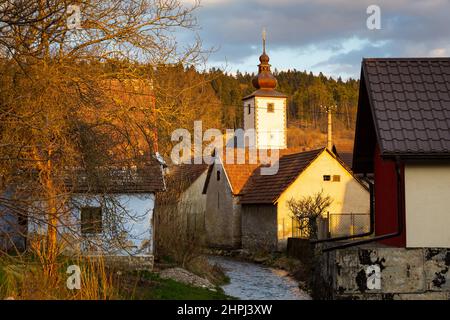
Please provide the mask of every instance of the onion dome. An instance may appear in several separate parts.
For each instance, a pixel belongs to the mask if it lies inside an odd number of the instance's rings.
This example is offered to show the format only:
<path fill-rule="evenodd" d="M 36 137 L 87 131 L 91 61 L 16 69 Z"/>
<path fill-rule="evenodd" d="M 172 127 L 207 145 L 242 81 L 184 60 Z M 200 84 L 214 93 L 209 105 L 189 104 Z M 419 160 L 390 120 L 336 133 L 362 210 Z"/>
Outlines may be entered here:
<path fill-rule="evenodd" d="M 265 51 L 265 32 L 263 35 L 263 52 L 259 59 L 260 63 L 258 66 L 258 74 L 252 81 L 253 86 L 257 89 L 273 90 L 277 85 L 277 81 L 271 72 L 270 67 L 269 61 L 269 57 Z"/>

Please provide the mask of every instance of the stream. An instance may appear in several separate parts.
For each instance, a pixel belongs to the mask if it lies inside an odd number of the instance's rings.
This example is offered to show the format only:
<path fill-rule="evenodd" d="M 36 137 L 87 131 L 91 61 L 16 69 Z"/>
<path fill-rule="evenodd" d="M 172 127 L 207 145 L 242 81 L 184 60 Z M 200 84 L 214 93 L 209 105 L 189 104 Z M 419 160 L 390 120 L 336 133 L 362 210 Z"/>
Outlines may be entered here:
<path fill-rule="evenodd" d="M 286 271 L 267 267 L 254 263 L 239 261 L 234 259 L 216 256 L 211 256 L 210 261 L 219 265 L 223 268 L 226 274 L 230 279 L 230 283 L 221 287 L 226 294 L 240 299 L 247 300 L 253 299 L 256 300 L 310 300 L 311 298 L 307 293 L 299 289 L 298 284 L 295 279 L 289 277 Z"/>

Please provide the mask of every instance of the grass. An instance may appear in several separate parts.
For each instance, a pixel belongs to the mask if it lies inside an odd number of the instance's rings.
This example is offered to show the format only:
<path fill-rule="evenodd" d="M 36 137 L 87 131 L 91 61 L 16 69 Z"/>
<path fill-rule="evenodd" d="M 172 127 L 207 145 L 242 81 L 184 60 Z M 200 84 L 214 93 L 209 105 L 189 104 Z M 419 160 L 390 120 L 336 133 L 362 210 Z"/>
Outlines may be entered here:
<path fill-rule="evenodd" d="M 59 257 L 55 263 L 57 265 L 55 273 L 50 275 L 41 263 L 37 261 L 35 256 L 29 254 L 19 257 L 0 257 L 0 300 L 10 296 L 15 299 L 32 300 L 52 300 L 56 299 L 69 300 L 96 300 L 117 299 L 116 291 L 113 285 L 113 276 L 107 271 L 102 259 L 95 259 L 83 258 L 73 259 L 66 257 Z M 68 278 L 67 267 L 72 264 L 78 265 L 82 271 L 80 277 L 82 290 L 68 290 L 66 283 Z"/>
<path fill-rule="evenodd" d="M 155 273 L 145 271 L 132 275 L 125 275 L 121 282 L 119 289 L 124 298 L 140 300 L 222 300 L 235 299 L 225 294 L 221 288 L 217 288 L 217 291 L 191 286 L 169 279 L 162 279 Z"/>
<path fill-rule="evenodd" d="M 235 298 L 226 295 L 219 286 L 226 283 L 230 280 L 217 265 L 210 265 L 205 257 L 199 257 L 190 260 L 187 264 L 192 271 L 203 277 L 208 278 L 216 287 L 216 291 L 192 286 L 169 279 L 162 279 L 156 272 L 144 271 L 139 272 L 125 271 L 121 272 L 113 266 L 105 266 L 103 259 L 91 259 L 83 257 L 75 257 L 59 256 L 57 263 L 57 273 L 49 277 L 37 257 L 31 253 L 20 256 L 9 256 L 5 255 L 0 257 L 0 300 L 10 296 L 16 299 L 37 300 L 60 299 L 89 299 L 96 300 L 100 299 L 149 300 L 227 300 Z M 68 266 L 73 264 L 79 265 L 82 271 L 81 276 L 81 290 L 68 290 L 66 286 L 66 280 L 68 276 L 66 272 Z"/>
<path fill-rule="evenodd" d="M 124 273 L 117 277 L 119 280 L 114 281 L 115 288 L 117 292 L 114 297 L 108 297 L 111 299 L 138 300 L 229 300 L 234 298 L 226 295 L 220 287 L 217 287 L 216 291 L 187 285 L 170 279 L 161 279 L 158 274 L 146 271 L 142 271 L 138 273 L 134 272 Z M 49 290 L 54 294 L 45 294 L 39 293 L 31 294 L 20 285 L 18 289 L 16 283 L 13 290 L 4 290 L 0 290 L 0 298 L 5 299 L 8 295 L 20 299 L 77 299 L 71 295 L 63 288 Z M 25 277 L 23 273 L 31 270 L 22 270 L 21 265 L 0 266 L 0 288 L 4 289 L 10 281 L 11 273 L 15 273 L 15 277 L 20 278 Z M 45 291 L 49 284 L 37 279 L 34 277 L 29 279 L 34 283 L 27 283 L 31 287 L 36 287 L 40 286 Z M 108 299 L 108 298 L 101 295 L 81 295 L 80 299 Z"/>

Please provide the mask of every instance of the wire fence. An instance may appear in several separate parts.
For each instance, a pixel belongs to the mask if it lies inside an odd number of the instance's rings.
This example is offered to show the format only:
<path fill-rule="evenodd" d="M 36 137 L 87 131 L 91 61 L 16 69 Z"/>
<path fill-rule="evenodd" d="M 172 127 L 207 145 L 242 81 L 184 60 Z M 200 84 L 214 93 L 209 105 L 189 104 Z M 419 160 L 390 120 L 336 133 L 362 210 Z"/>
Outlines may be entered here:
<path fill-rule="evenodd" d="M 370 217 L 369 213 L 328 213 L 328 236 L 331 237 L 345 236 L 365 233 L 370 230 Z"/>
<path fill-rule="evenodd" d="M 321 239 L 335 237 L 355 235 L 368 232 L 370 229 L 370 217 L 369 213 L 327 213 L 326 217 L 320 217 L 317 222 L 318 230 L 318 238 Z M 296 219 L 292 218 L 292 237 L 297 238 L 305 238 L 308 233 L 302 230 L 299 223 Z"/>

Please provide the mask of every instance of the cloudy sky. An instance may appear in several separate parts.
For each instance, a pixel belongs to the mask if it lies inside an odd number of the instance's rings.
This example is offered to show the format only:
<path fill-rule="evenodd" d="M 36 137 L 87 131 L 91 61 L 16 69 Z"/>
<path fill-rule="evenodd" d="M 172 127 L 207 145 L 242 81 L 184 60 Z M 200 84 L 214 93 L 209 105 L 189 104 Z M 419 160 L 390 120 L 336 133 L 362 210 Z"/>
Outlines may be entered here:
<path fill-rule="evenodd" d="M 361 57 L 445 56 L 450 56 L 450 0 L 269 0 L 202 0 L 201 7 L 196 11 L 200 28 L 199 33 L 206 47 L 213 47 L 217 49 L 209 59 L 208 66 L 218 66 L 230 72 L 243 71 L 256 72 L 257 59 L 261 52 L 261 28 L 267 29 L 267 50 L 271 60 L 272 67 L 281 70 L 294 69 L 311 71 L 315 73 L 322 72 L 327 75 L 359 78 Z M 366 23 L 369 16 L 367 12 L 368 5 L 379 5 L 381 12 L 381 30 L 368 30 Z"/>

